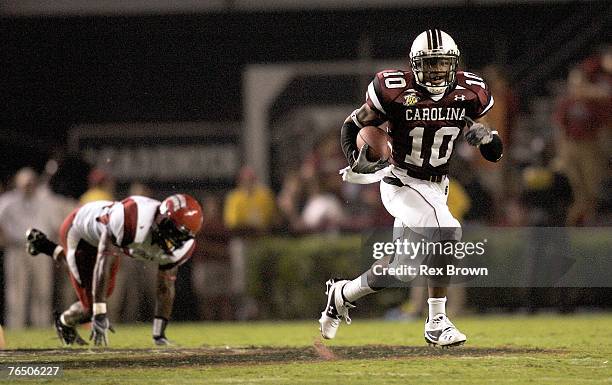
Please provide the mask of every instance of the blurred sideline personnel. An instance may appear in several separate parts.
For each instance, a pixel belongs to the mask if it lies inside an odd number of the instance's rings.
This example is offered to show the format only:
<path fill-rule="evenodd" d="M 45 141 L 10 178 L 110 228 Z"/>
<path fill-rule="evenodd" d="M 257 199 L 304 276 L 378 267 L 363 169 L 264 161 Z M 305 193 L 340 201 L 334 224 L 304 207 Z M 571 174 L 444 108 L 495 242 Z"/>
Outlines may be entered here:
<path fill-rule="evenodd" d="M 277 222 L 277 217 L 274 193 L 266 186 L 258 182 L 257 176 L 252 168 L 248 166 L 243 166 L 239 172 L 236 188 L 229 192 L 226 198 L 223 215 L 225 224 L 231 231 L 258 232 L 268 232 Z"/>
<path fill-rule="evenodd" d="M 557 141 L 559 157 L 562 163 L 562 167 L 569 179 L 574 195 L 574 201 L 568 214 L 567 224 L 573 226 L 589 224 L 596 216 L 602 182 L 607 170 L 607 163 L 610 155 L 606 140 L 612 121 L 612 115 L 610 111 L 610 103 L 612 99 L 612 79 L 607 87 L 600 86 L 589 79 L 589 75 L 578 65 L 569 71 L 567 80 L 566 91 L 554 107 L 553 118 L 559 128 Z M 608 70 L 612 73 L 612 63 Z M 604 94 L 607 88 L 608 95 Z"/>
<path fill-rule="evenodd" d="M 28 257 L 23 247 L 23 234 L 29 227 L 36 226 L 48 231 L 58 226 L 62 217 L 56 218 L 56 210 L 48 210 L 48 206 L 53 200 L 52 195 L 47 193 L 39 184 L 39 176 L 32 168 L 26 167 L 19 170 L 14 177 L 15 188 L 0 195 L 0 236 L 1 242 L 5 249 L 4 258 L 4 265 L 6 305 L 5 316 L 7 327 L 14 329 L 22 328 L 28 324 L 38 327 L 44 327 L 49 325 L 51 321 L 52 298 L 53 274 L 51 261 L 43 261 L 37 264 Z"/>
<path fill-rule="evenodd" d="M 107 345 L 107 331 L 111 330 L 106 307 L 107 298 L 112 293 L 120 256 L 125 255 L 138 259 L 158 263 L 157 294 L 153 327 L 153 339 L 156 345 L 169 345 L 164 332 L 171 314 L 174 297 L 174 284 L 179 266 L 191 257 L 195 246 L 194 236 L 200 231 L 203 219 L 201 207 L 195 199 L 185 194 L 176 194 L 160 201 L 140 196 L 132 196 L 120 201 L 97 201 L 86 204 L 72 212 L 65 220 L 60 229 L 60 245 L 49 240 L 40 230 L 32 229 L 26 234 L 28 252 L 33 255 L 43 253 L 51 256 L 57 261 L 64 261 L 68 264 L 69 276 L 80 300 L 56 317 L 55 326 L 61 341 L 66 345 L 86 343 L 77 333 L 76 325 L 92 321 L 91 337 L 96 345 Z"/>
<path fill-rule="evenodd" d="M 93 168 L 88 175 L 88 189 L 79 199 L 80 203 L 83 204 L 96 201 L 107 200 L 111 201 L 114 200 L 115 190 L 115 181 L 112 175 L 105 171 L 99 168 Z"/>
<path fill-rule="evenodd" d="M 400 237 L 408 238 L 412 235 L 441 243 L 443 247 L 436 248 L 432 254 L 426 256 L 429 266 L 443 266 L 454 261 L 454 257 L 440 252 L 461 239 L 461 226 L 447 206 L 449 160 L 452 154 L 453 146 L 463 127 L 467 127 L 464 137 L 470 145 L 477 146 L 485 159 L 495 162 L 501 158 L 503 149 L 501 140 L 495 131 L 471 119 L 481 119 L 493 105 L 494 100 L 483 79 L 472 73 L 457 70 L 460 54 L 458 47 L 449 35 L 437 28 L 422 32 L 414 41 L 410 51 L 411 71 L 389 70 L 378 73 L 368 87 L 365 103 L 345 120 L 341 133 L 342 149 L 351 167 L 344 170 L 343 180 L 356 183 L 370 183 L 380 180 L 381 198 L 388 212 L 395 217 L 394 229 L 401 231 Z M 386 267 L 401 268 L 411 262 L 408 255 L 396 253 L 377 260 L 367 272 L 352 280 L 331 279 L 327 283 L 327 304 L 319 320 L 322 336 L 329 339 L 334 338 L 342 319 L 350 323 L 348 312 L 359 298 L 396 284 L 399 280 L 405 283 L 416 277 L 383 275 L 379 273 Z M 424 336 L 427 343 L 440 346 L 451 346 L 463 344 L 467 337 L 457 329 L 446 315 L 448 277 L 428 278 L 429 315 L 425 322 Z M 391 166 L 380 160 L 372 162 L 366 159 L 367 144 L 360 151 L 356 145 L 356 137 L 361 128 L 368 125 L 379 126 L 388 121 L 387 130 L 392 140 Z"/>
<path fill-rule="evenodd" d="M 223 221 L 221 200 L 216 195 L 206 195 L 201 199 L 204 218 L 203 228 L 207 230 L 199 233 L 196 239 L 199 248 L 193 254 L 191 265 L 191 274 L 192 288 L 197 304 L 197 313 L 202 320 L 229 320 L 234 319 L 233 304 L 236 300 L 236 293 L 228 289 L 228 282 L 233 282 L 231 258 L 229 247 L 231 233 L 225 226 Z"/>
<path fill-rule="evenodd" d="M 237 186 L 227 194 L 223 209 L 223 219 L 225 227 L 231 231 L 232 236 L 228 244 L 230 256 L 231 272 L 231 279 L 229 283 L 229 291 L 238 305 L 237 315 L 240 319 L 245 312 L 247 300 L 245 295 L 247 286 L 246 277 L 246 268 L 248 241 L 268 233 L 279 222 L 274 194 L 270 188 L 258 181 L 258 177 L 251 166 L 242 166 L 237 176 Z"/>

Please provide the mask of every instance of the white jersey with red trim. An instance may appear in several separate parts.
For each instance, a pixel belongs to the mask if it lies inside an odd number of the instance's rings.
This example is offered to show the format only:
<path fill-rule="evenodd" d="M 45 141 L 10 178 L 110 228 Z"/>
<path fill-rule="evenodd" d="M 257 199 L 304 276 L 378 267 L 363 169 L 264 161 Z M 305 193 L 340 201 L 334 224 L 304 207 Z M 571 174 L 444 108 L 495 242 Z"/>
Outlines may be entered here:
<path fill-rule="evenodd" d="M 134 258 L 154 262 L 162 266 L 167 265 L 171 267 L 182 264 L 191 256 L 195 244 L 195 240 L 189 240 L 180 248 L 175 250 L 170 254 L 166 253 L 159 245 L 152 243 L 153 234 L 151 230 L 156 213 L 161 202 L 153 199 L 141 196 L 131 196 L 121 201 L 97 201 L 86 204 L 79 209 L 72 223 L 73 229 L 78 231 L 83 239 L 97 248 L 104 227 L 108 231 L 114 244 L 122 248 L 125 253 Z"/>

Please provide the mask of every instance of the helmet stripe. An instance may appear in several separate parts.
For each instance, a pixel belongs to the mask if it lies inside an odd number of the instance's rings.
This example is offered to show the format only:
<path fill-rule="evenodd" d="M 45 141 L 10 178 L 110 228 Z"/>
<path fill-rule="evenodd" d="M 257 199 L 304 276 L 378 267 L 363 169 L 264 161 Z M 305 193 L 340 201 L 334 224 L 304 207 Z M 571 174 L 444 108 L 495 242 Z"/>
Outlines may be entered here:
<path fill-rule="evenodd" d="M 438 30 L 430 30 L 430 32 L 432 36 L 432 45 L 431 49 L 437 49 L 439 46 L 437 31 Z"/>
<path fill-rule="evenodd" d="M 438 47 L 435 48 L 441 48 L 439 47 L 444 45 L 443 42 L 441 32 L 440 30 L 436 29 L 436 31 L 438 38 Z"/>
<path fill-rule="evenodd" d="M 431 30 L 427 30 L 426 32 L 427 40 L 428 49 L 431 50 L 432 48 L 432 32 Z"/>
<path fill-rule="evenodd" d="M 432 42 L 432 49 L 436 49 L 440 48 L 440 41 L 438 38 L 438 31 L 437 29 L 433 29 L 431 32 Z"/>
<path fill-rule="evenodd" d="M 179 203 L 179 208 L 182 208 L 187 206 L 186 199 L 184 195 L 182 194 L 178 194 L 175 196 L 177 196 Z"/>

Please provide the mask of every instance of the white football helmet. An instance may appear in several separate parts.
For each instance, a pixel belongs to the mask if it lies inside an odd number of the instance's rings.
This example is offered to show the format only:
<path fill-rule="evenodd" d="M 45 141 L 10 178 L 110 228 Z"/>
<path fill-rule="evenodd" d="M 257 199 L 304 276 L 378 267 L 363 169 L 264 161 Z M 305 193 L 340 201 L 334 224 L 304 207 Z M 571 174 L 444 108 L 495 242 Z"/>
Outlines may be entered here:
<path fill-rule="evenodd" d="M 421 33 L 416 38 L 412 44 L 409 57 L 411 65 L 417 84 L 423 87 L 432 94 L 443 94 L 455 81 L 460 52 L 455 42 L 452 37 L 443 31 L 436 29 L 432 29 Z"/>

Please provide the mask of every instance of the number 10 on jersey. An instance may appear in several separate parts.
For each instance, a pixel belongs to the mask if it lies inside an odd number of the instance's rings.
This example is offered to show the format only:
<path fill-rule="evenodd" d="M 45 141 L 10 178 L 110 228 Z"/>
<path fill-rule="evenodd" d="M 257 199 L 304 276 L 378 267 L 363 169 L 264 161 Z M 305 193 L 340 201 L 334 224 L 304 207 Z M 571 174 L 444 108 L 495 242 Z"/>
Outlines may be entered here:
<path fill-rule="evenodd" d="M 433 167 L 437 167 L 446 163 L 449 159 L 452 153 L 454 141 L 460 133 L 460 128 L 452 126 L 445 126 L 436 131 L 431 148 L 431 154 L 429 160 L 429 164 Z M 423 140 L 425 128 L 423 127 L 415 127 L 410 131 L 409 135 L 412 141 L 411 151 L 405 156 L 405 162 L 411 164 L 422 167 L 424 161 L 423 156 Z M 448 146 L 443 156 L 440 156 L 440 151 L 445 138 L 448 138 Z"/>

